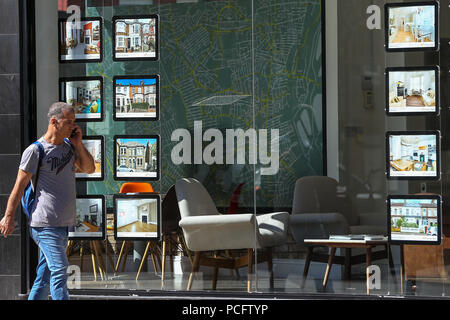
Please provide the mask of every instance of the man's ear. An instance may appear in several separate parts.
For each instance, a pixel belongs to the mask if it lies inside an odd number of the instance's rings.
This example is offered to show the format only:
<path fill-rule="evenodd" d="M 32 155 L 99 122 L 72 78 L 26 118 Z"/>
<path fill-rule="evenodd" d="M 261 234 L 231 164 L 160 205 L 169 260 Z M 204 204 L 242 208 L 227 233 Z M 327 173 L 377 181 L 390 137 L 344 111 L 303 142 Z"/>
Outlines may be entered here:
<path fill-rule="evenodd" d="M 57 119 L 53 117 L 53 118 L 50 119 L 50 123 L 52 126 L 56 126 L 57 122 Z"/>

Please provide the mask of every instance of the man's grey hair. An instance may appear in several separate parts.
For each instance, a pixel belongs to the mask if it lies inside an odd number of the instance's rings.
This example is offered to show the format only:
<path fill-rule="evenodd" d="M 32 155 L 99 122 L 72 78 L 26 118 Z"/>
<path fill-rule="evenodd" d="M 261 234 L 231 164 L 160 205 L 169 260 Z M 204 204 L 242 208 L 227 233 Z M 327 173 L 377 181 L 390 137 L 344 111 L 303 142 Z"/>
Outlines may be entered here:
<path fill-rule="evenodd" d="M 72 106 L 64 102 L 55 102 L 57 103 L 53 103 L 49 109 L 48 115 L 47 115 L 49 120 L 54 117 L 57 119 L 59 119 L 63 118 L 64 114 L 63 112 L 66 111 L 74 111 Z"/>

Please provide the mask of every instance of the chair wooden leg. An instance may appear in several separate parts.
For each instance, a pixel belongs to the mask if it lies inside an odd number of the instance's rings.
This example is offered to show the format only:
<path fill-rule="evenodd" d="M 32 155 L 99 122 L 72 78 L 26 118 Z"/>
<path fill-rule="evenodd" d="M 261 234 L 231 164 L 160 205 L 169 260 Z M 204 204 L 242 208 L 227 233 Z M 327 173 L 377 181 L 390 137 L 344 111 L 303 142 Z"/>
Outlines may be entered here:
<path fill-rule="evenodd" d="M 189 259 L 191 263 L 192 265 L 193 263 L 193 259 L 189 249 L 188 249 L 183 235 L 180 235 L 181 242 L 183 249 L 189 258 Z"/>
<path fill-rule="evenodd" d="M 127 241 L 123 241 L 121 247 L 120 251 L 116 265 L 115 269 L 114 270 L 115 274 L 117 273 L 120 266 L 121 261 L 124 253 L 124 251 L 127 245 Z"/>
<path fill-rule="evenodd" d="M 139 277 L 146 260 L 147 259 L 150 246 L 150 243 L 152 242 L 148 242 L 145 249 L 143 257 L 142 257 L 140 265 L 136 276 L 136 280 L 138 280 Z"/>
<path fill-rule="evenodd" d="M 194 276 L 197 271 L 198 271 L 200 259 L 201 252 L 195 252 L 194 259 L 193 261 L 191 275 L 190 273 L 187 289 L 188 292 L 190 290 L 192 285 Z"/>
<path fill-rule="evenodd" d="M 322 291 L 325 292 L 328 279 L 329 275 L 333 262 L 334 256 L 336 251 L 336 247 L 332 247 L 331 250 L 330 256 L 329 257 L 327 266 L 325 276 L 323 282 Z"/>
<path fill-rule="evenodd" d="M 250 248 L 248 250 L 248 274 L 247 287 L 247 291 L 250 292 L 251 292 L 251 282 L 253 274 L 253 250 L 254 249 Z"/>
<path fill-rule="evenodd" d="M 103 261 L 103 257 L 99 248 L 98 247 L 97 241 L 93 240 L 95 241 L 91 241 L 92 246 L 94 249 L 95 254 L 97 261 L 97 263 L 101 277 L 102 281 L 105 280 L 106 280 L 106 275 Z"/>
<path fill-rule="evenodd" d="M 306 280 L 309 270 L 310 264 L 312 257 L 313 251 L 313 247 L 308 247 L 308 252 L 305 260 L 305 264 L 303 273 L 302 280 L 300 287 L 302 289 L 304 288 Z"/>
<path fill-rule="evenodd" d="M 165 270 L 166 254 L 166 249 L 167 235 L 163 235 L 162 238 L 162 257 L 161 276 L 161 288 L 165 287 L 164 286 L 165 274 Z"/>
<path fill-rule="evenodd" d="M 84 256 L 83 241 L 81 241 L 80 244 L 80 272 L 84 271 L 83 270 L 83 260 Z"/>
<path fill-rule="evenodd" d="M 94 276 L 94 281 L 97 281 L 97 267 L 95 259 L 95 254 L 93 246 L 92 247 L 92 242 L 89 242 L 91 253 L 92 265 Z"/>
<path fill-rule="evenodd" d="M 152 261 L 154 269 L 155 275 L 157 275 L 158 269 L 156 261 L 159 260 L 157 255 L 155 254 L 155 250 L 154 246 L 155 246 L 152 242 L 151 247 L 152 247 L 151 251 Z"/>

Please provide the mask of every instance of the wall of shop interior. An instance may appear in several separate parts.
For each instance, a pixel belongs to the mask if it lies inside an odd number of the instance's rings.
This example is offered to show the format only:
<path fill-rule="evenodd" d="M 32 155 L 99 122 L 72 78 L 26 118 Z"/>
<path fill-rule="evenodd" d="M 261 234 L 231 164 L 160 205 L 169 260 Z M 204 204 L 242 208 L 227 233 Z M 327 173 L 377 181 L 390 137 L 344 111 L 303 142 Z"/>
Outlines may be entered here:
<path fill-rule="evenodd" d="M 0 120 L 0 161 L 1 165 L 0 172 L 0 218 L 3 217 L 10 192 L 14 184 L 22 150 L 21 139 L 21 125 L 22 121 L 20 79 L 21 70 L 20 57 L 20 43 L 19 0 L 1 0 L 0 5 Z M 20 292 L 21 282 L 21 244 L 20 221 L 21 213 L 19 209 L 16 213 L 15 229 L 13 234 L 6 238 L 0 236 L 0 300 L 7 299 L 15 299 Z"/>

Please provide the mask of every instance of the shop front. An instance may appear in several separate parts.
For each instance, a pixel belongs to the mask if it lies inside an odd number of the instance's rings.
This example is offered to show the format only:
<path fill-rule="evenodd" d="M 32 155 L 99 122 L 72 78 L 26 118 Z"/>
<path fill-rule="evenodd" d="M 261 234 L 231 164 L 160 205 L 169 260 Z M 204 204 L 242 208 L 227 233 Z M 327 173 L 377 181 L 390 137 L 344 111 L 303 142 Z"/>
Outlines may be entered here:
<path fill-rule="evenodd" d="M 76 225 L 70 230 L 67 254 L 70 264 L 69 288 L 72 295 L 136 296 L 181 295 L 271 297 L 318 297 L 331 296 L 339 298 L 446 297 L 448 288 L 447 263 L 447 93 L 448 61 L 450 29 L 443 23 L 450 15 L 450 9 L 437 1 L 407 2 L 356 0 L 247 1 L 164 0 L 50 0 L 25 2 L 26 23 L 22 34 L 25 59 L 24 71 L 32 78 L 23 93 L 32 126 L 28 142 L 42 135 L 47 127 L 47 109 L 56 100 L 71 104 L 83 133 L 83 143 L 96 161 L 96 171 L 91 174 L 76 173 L 77 185 Z M 22 294 L 27 295 L 36 265 L 36 249 L 23 230 L 22 256 L 27 257 L 22 273 Z"/>

